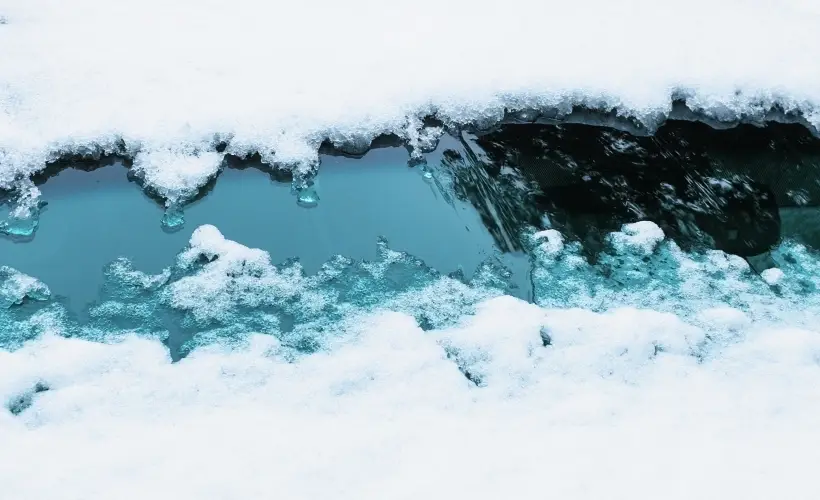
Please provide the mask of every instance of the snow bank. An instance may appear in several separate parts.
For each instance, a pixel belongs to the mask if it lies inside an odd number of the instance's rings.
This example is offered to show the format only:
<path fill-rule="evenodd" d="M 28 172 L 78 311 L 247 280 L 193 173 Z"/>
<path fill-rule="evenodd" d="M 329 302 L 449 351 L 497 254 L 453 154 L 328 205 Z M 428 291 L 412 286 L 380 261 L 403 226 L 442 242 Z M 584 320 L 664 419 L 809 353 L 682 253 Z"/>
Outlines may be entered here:
<path fill-rule="evenodd" d="M 0 0 L 0 165 L 0 188 L 10 188 L 59 154 L 115 151 L 134 156 L 147 184 L 173 204 L 183 199 L 217 173 L 222 146 L 235 155 L 259 151 L 265 161 L 313 168 L 319 144 L 326 138 L 343 148 L 362 149 L 376 134 L 393 132 L 419 148 L 437 133 L 423 130 L 421 118 L 432 114 L 447 124 L 488 123 L 501 119 L 507 110 L 542 110 L 547 117 L 559 118 L 578 106 L 614 113 L 651 128 L 672 111 L 672 98 L 684 99 L 691 111 L 723 121 L 762 118 L 776 105 L 781 114 L 799 114 L 807 125 L 820 126 L 820 33 L 820 14 L 812 2 L 797 0 L 776 3 L 759 0 L 618 0 L 472 2 L 464 0 L 380 3 L 372 0 L 290 2 L 245 0 L 68 0 Z M 532 111 L 517 117 L 532 120 Z"/>
<path fill-rule="evenodd" d="M 12 353 L 0 352 L 0 400 L 27 403 L 15 414 L 0 411 L 1 485 L 9 498 L 262 498 L 273 494 L 285 498 L 496 498 L 534 493 L 567 498 L 771 498 L 780 494 L 795 499 L 813 499 L 813 466 L 820 457 L 820 399 L 815 389 L 820 378 L 820 331 L 749 324 L 739 327 L 740 340 L 704 362 L 691 355 L 705 331 L 674 315 L 630 308 L 602 313 L 578 310 L 546 310 L 506 297 L 487 301 L 475 316 L 454 329 L 423 332 L 409 315 L 387 312 L 375 313 L 351 326 L 335 349 L 293 361 L 278 356 L 278 343 L 270 336 L 254 336 L 244 349 L 203 348 L 173 365 L 159 343 L 132 337 L 112 346 L 50 336 Z M 475 387 L 458 371 L 467 367 L 483 377 L 483 387 Z M 538 330 L 548 327 L 554 343 L 543 347 Z M 456 348 L 461 366 L 447 358 Z M 713 328 L 725 328 L 717 314 Z"/>
<path fill-rule="evenodd" d="M 16 350 L 0 350 L 0 483 L 8 498 L 193 498 L 460 498 L 491 499 L 538 494 L 563 498 L 812 499 L 815 495 L 813 468 L 820 456 L 820 394 L 816 389 L 820 376 L 820 260 L 804 248 L 784 243 L 772 255 L 781 266 L 776 283 L 767 283 L 724 254 L 686 255 L 662 238 L 656 225 L 642 222 L 613 235 L 612 256 L 606 290 L 592 279 L 593 269 L 551 230 L 533 235 L 540 307 L 508 296 L 485 297 L 443 326 L 423 328 L 409 304 L 430 306 L 451 299 L 453 292 L 432 285 L 398 294 L 379 294 L 384 300 L 361 307 L 340 307 L 344 290 L 325 296 L 320 311 L 335 303 L 348 314 L 322 323 L 325 335 L 318 350 L 297 356 L 274 334 L 247 333 L 242 342 L 205 341 L 176 364 L 159 341 L 125 332 L 106 344 L 63 335 L 64 322 L 35 317 L 43 333 Z M 266 253 L 226 239 L 214 226 L 201 226 L 172 268 L 153 278 L 130 269 L 123 260 L 110 268 L 128 286 L 159 293 L 160 299 L 203 316 L 234 313 L 254 304 L 261 307 L 316 290 L 316 283 L 272 266 Z M 378 276 L 406 257 L 384 248 L 382 260 L 357 269 L 347 287 L 365 287 L 361 269 Z M 343 265 L 333 260 L 315 279 L 342 284 Z M 553 274 L 562 280 L 586 279 L 588 286 L 567 292 L 550 279 Z M 34 280 L 6 272 L 30 290 Z M 633 286 L 618 290 L 617 283 L 628 276 Z"/>

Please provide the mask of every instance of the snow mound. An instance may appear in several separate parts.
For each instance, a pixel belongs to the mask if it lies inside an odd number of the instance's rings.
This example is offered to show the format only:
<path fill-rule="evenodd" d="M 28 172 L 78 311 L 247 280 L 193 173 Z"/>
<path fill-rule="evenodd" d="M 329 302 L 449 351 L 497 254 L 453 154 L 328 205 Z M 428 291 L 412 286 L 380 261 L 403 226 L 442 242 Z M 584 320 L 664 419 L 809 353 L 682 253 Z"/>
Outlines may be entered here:
<path fill-rule="evenodd" d="M 182 202 L 218 172 L 221 155 L 259 153 L 266 162 L 309 170 L 316 165 L 318 147 L 324 141 L 358 152 L 379 134 L 395 134 L 408 143 L 414 156 L 432 144 L 442 130 L 423 121 L 431 115 L 444 125 L 488 125 L 503 119 L 559 121 L 584 108 L 599 114 L 589 120 L 618 121 L 651 131 L 667 116 L 690 113 L 722 123 L 769 118 L 797 120 L 817 130 L 820 125 L 819 12 L 811 2 L 792 0 L 776 4 L 751 0 L 695 0 L 547 1 L 471 2 L 466 0 L 397 2 L 388 9 L 374 0 L 288 2 L 161 0 L 0 0 L 0 123 L 0 189 L 14 187 L 59 155 L 116 152 L 134 157 L 137 174 L 170 204 Z M 675 101 L 685 101 L 685 111 L 672 109 Z"/>
<path fill-rule="evenodd" d="M 783 274 L 773 286 L 750 271 L 743 261 L 721 253 L 687 254 L 665 239 L 656 224 L 627 224 L 594 265 L 553 230 L 534 233 L 533 277 L 538 305 L 488 292 L 431 272 L 416 261 L 383 245 L 379 261 L 355 264 L 339 256 L 312 277 L 271 263 L 268 253 L 225 238 L 215 226 L 199 226 L 173 265 L 155 277 L 134 270 L 124 258 L 107 269 L 122 290 L 88 315 L 99 321 L 102 309 L 125 309 L 148 297 L 207 322 L 221 317 L 226 325 L 252 325 L 246 316 L 280 305 L 286 316 L 310 309 L 319 317 L 293 329 L 320 329 L 314 348 L 296 353 L 287 334 L 268 321 L 269 330 L 244 329 L 240 342 L 214 327 L 177 363 L 155 335 L 123 330 L 94 342 L 52 303 L 2 327 L 0 333 L 24 337 L 0 351 L 0 481 L 8 498 L 264 498 L 273 492 L 285 498 L 503 498 L 541 492 L 563 498 L 689 498 L 813 499 L 814 466 L 820 458 L 820 392 L 820 258 L 804 247 L 784 241 L 772 253 Z M 43 288 L 34 279 L 0 267 L 0 292 L 15 299 Z M 150 304 L 137 324 L 149 324 L 160 309 Z M 383 290 L 401 275 L 406 283 L 401 289 Z M 116 322 L 102 322 L 100 328 L 122 329 Z"/>

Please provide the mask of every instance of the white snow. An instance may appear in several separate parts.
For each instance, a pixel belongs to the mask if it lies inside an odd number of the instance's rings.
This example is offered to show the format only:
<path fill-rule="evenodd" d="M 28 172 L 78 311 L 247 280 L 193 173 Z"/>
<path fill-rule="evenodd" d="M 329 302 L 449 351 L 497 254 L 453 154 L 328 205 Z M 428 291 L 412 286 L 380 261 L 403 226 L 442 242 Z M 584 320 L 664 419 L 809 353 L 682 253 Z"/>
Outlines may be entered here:
<path fill-rule="evenodd" d="M 485 302 L 476 315 L 451 330 L 422 332 L 410 316 L 384 311 L 339 329 L 347 339 L 330 351 L 291 362 L 277 356 L 278 344 L 269 336 L 254 337 L 245 349 L 203 348 L 173 366 L 158 342 L 131 337 L 113 346 L 48 336 L 13 353 L 0 352 L 0 399 L 13 398 L 44 381 L 51 390 L 33 395 L 32 406 L 17 416 L 0 411 L 0 483 L 7 498 L 35 499 L 158 498 L 189 499 L 232 498 L 497 498 L 539 496 L 570 498 L 683 498 L 811 499 L 816 495 L 813 468 L 820 456 L 820 397 L 815 389 L 820 378 L 820 332 L 784 327 L 742 326 L 742 340 L 702 363 L 690 354 L 704 332 L 678 316 L 631 308 L 602 313 L 574 310 L 544 310 L 505 296 Z M 484 377 L 485 388 L 469 384 L 445 354 L 444 346 L 455 346 L 466 365 Z M 554 344 L 547 348 L 540 346 L 539 329 L 548 325 Z"/>
<path fill-rule="evenodd" d="M 133 168 L 135 173 L 143 178 L 146 185 L 155 189 L 166 201 L 169 205 L 182 203 L 195 195 L 198 189 L 216 175 L 222 163 L 223 155 L 214 151 L 203 152 L 195 151 L 175 151 L 167 150 L 151 150 L 135 154 Z"/>
<path fill-rule="evenodd" d="M 67 152 L 91 153 L 121 148 L 141 160 L 149 185 L 171 198 L 188 192 L 216 173 L 215 143 L 226 139 L 230 153 L 260 152 L 267 162 L 313 165 L 320 142 L 327 137 L 337 144 L 366 142 L 381 132 L 393 132 L 421 146 L 440 131 L 421 131 L 420 117 L 432 113 L 449 123 L 500 119 L 505 109 L 550 108 L 566 114 L 576 104 L 620 113 L 652 124 L 669 112 L 672 95 L 685 96 L 691 109 L 722 120 L 761 116 L 775 103 L 790 111 L 801 111 L 808 122 L 820 126 L 820 13 L 812 2 L 747 0 L 604 0 L 475 2 L 465 0 L 397 2 L 308 0 L 301 2 L 242 0 L 0 0 L 0 127 L 0 187 L 9 187 L 38 169 L 49 159 Z"/>
<path fill-rule="evenodd" d="M 777 284 L 784 276 L 783 271 L 777 268 L 772 268 L 762 271 L 761 275 L 766 282 L 771 285 Z"/>
<path fill-rule="evenodd" d="M 425 332 L 398 305 L 439 299 L 434 286 L 337 325 L 339 341 L 318 353 L 292 360 L 270 335 L 252 336 L 246 347 L 205 346 L 174 365 L 159 341 L 131 336 L 111 345 L 58 336 L 59 320 L 44 315 L 39 326 L 53 331 L 15 351 L 0 351 L 0 402 L 31 401 L 17 416 L 0 407 L 0 497 L 14 499 L 428 498 L 816 499 L 815 464 L 820 463 L 820 332 L 816 299 L 784 311 L 747 285 L 734 291 L 771 318 L 753 318 L 730 304 L 712 305 L 693 315 L 622 306 L 604 311 L 544 308 L 507 297 L 488 298 L 453 327 Z M 123 146 L 148 184 L 170 202 L 183 200 L 218 172 L 221 159 L 215 143 L 225 139 L 230 154 L 260 153 L 266 162 L 313 166 L 322 139 L 351 144 L 391 131 L 423 148 L 441 132 L 421 129 L 420 117 L 432 113 L 449 123 L 499 119 L 506 108 L 571 109 L 572 104 L 614 110 L 652 124 L 669 112 L 673 95 L 685 95 L 690 108 L 721 120 L 760 116 L 776 103 L 820 128 L 820 13 L 815 2 L 750 0 L 411 1 L 93 0 L 0 0 L 0 188 L 28 188 L 23 180 L 59 154 L 114 151 Z M 200 315 L 218 314 L 252 300 L 279 300 L 257 292 L 291 293 L 302 285 L 273 272 L 266 254 L 224 239 L 214 227 L 199 230 L 182 262 L 192 266 L 201 255 L 218 258 L 167 288 L 167 302 Z M 714 254 L 708 262 L 680 265 L 687 280 L 678 300 L 705 293 L 696 277 L 709 271 L 735 279 L 745 263 Z M 651 252 L 663 237 L 648 226 L 625 229 L 620 238 L 637 250 Z M 10 298 L 46 286 L 19 275 L 11 279 Z M 557 233 L 545 232 L 542 247 L 551 256 L 565 248 Z M 133 274 L 132 278 L 155 284 L 169 278 Z M 552 345 L 542 346 L 541 331 L 548 331 Z M 459 369 L 482 381 L 477 388 Z M 569 255 L 569 268 L 584 264 Z M 791 269 L 778 279 L 788 285 Z"/>
<path fill-rule="evenodd" d="M 658 244 L 664 240 L 665 236 L 662 229 L 654 223 L 649 221 L 641 221 L 624 225 L 620 232 L 614 232 L 608 235 L 609 241 L 617 248 L 622 251 L 629 249 L 634 249 L 646 255 L 652 253 Z"/>
<path fill-rule="evenodd" d="M 0 410 L 0 484 L 4 497 L 19 499 L 90 499 L 369 498 L 523 498 L 527 497 L 656 499 L 814 499 L 816 495 L 814 467 L 820 458 L 820 391 L 820 301 L 816 293 L 798 300 L 740 287 L 734 261 L 714 255 L 683 270 L 688 280 L 679 292 L 658 300 L 657 310 L 618 305 L 599 312 L 577 308 L 540 307 L 508 296 L 487 298 L 449 327 L 423 331 L 412 316 L 399 311 L 404 303 L 441 302 L 443 293 L 429 287 L 337 321 L 327 333 L 332 340 L 316 353 L 295 357 L 271 335 L 255 334 L 237 344 L 215 342 L 201 346 L 174 364 L 158 340 L 127 335 L 110 344 L 60 336 L 60 321 L 38 320 L 47 333 L 13 351 L 0 350 L 0 402 L 16 412 Z M 201 226 L 176 264 L 197 271 L 168 285 L 180 308 L 216 315 L 246 300 L 270 301 L 307 286 L 305 280 L 284 282 L 266 253 L 226 239 L 216 227 Z M 168 270 L 154 279 L 118 263 L 117 273 L 149 288 L 170 277 Z M 792 257 L 816 283 L 817 259 L 794 246 Z M 748 311 L 716 298 L 710 285 L 722 279 Z M 550 259 L 562 251 L 553 232 L 543 232 L 545 251 Z M 653 224 L 625 227 L 621 235 L 654 234 Z M 687 312 L 699 295 L 714 305 Z M 789 293 L 794 268 L 782 276 L 783 293 Z M 642 247 L 628 247 L 624 256 L 643 257 Z"/>
<path fill-rule="evenodd" d="M 269 254 L 262 250 L 249 248 L 225 238 L 215 226 L 204 225 L 194 231 L 187 250 L 179 255 L 178 264 L 183 268 L 190 268 L 201 258 L 207 261 L 197 273 L 175 281 L 165 291 L 165 300 L 175 308 L 192 312 L 199 319 L 223 317 L 239 306 L 258 306 L 264 304 L 278 304 L 305 292 L 308 280 L 300 274 L 280 273 L 271 263 Z M 316 307 L 321 308 L 325 300 L 320 294 L 310 294 Z"/>

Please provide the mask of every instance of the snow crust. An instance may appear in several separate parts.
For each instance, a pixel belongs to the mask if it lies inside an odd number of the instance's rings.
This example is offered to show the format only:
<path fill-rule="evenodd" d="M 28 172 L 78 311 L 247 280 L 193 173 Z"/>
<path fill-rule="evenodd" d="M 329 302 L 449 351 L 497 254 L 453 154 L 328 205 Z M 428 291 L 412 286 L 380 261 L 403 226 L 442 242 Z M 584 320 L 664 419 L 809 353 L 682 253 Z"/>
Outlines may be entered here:
<path fill-rule="evenodd" d="M 814 499 L 814 465 L 820 457 L 820 394 L 816 389 L 820 376 L 820 260 L 799 247 L 780 247 L 793 267 L 782 272 L 774 294 L 764 280 L 753 281 L 745 263 L 715 252 L 703 258 L 685 255 L 657 237 L 658 227 L 645 222 L 630 225 L 614 236 L 614 253 L 625 263 L 625 275 L 615 268 L 611 280 L 651 273 L 654 279 L 607 298 L 605 307 L 592 307 L 594 295 L 566 297 L 545 273 L 552 272 L 565 281 L 588 272 L 553 230 L 534 234 L 536 278 L 547 288 L 537 306 L 503 295 L 484 299 L 448 325 L 426 330 L 392 298 L 333 322 L 321 350 L 295 358 L 274 335 L 252 333 L 240 343 L 209 342 L 175 364 L 159 341 L 130 333 L 109 344 L 62 336 L 60 321 L 39 318 L 44 334 L 15 350 L 0 350 L 0 399 L 10 411 L 0 411 L 0 484 L 8 498 L 193 498 L 477 498 L 556 496 L 564 498 Z M 216 227 L 198 227 L 175 265 L 198 270 L 167 285 L 181 308 L 217 312 L 256 291 L 260 302 L 288 291 L 266 253 L 226 239 Z M 172 278 L 168 271 L 155 278 L 121 269 L 123 279 L 148 289 Z M 445 298 L 425 288 L 407 300 L 433 305 Z M 681 281 L 670 284 L 676 293 L 665 293 L 662 282 L 673 272 Z M 648 270 L 631 269 L 630 258 L 643 263 Z M 677 265 L 664 271 L 658 264 L 677 259 Z M 643 296 L 649 306 L 633 305 Z"/>
<path fill-rule="evenodd" d="M 774 2 L 759 0 L 616 0 L 472 2 L 466 0 L 395 2 L 388 7 L 373 0 L 287 2 L 247 0 L 0 0 L 0 186 L 6 190 L 62 154 L 96 154 L 113 151 L 134 156 L 147 184 L 172 203 L 184 199 L 218 172 L 217 145 L 225 141 L 228 154 L 260 153 L 266 162 L 313 168 L 322 140 L 357 149 L 380 133 L 395 133 L 415 147 L 437 133 L 423 130 L 421 117 L 434 115 L 446 124 L 491 123 L 516 110 L 546 110 L 559 117 L 578 105 L 632 118 L 651 128 L 672 110 L 672 98 L 682 98 L 693 111 L 722 121 L 761 118 L 776 105 L 785 113 L 799 113 L 808 125 L 820 126 L 820 14 L 815 4 L 805 0 Z"/>

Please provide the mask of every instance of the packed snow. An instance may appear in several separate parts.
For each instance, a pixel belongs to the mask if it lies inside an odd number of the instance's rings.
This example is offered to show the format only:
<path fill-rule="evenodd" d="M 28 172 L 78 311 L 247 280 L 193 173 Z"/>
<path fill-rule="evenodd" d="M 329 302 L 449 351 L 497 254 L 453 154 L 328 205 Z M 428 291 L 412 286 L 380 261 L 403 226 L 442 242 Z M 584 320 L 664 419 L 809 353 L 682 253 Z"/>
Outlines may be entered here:
<path fill-rule="evenodd" d="M 705 256 L 685 255 L 652 224 L 642 221 L 613 234 L 611 253 L 623 262 L 608 284 L 628 275 L 653 279 L 607 299 L 608 307 L 581 307 L 595 297 L 567 296 L 556 286 L 543 291 L 537 306 L 502 294 L 456 298 L 468 288 L 435 294 L 429 287 L 362 308 L 347 308 L 349 314 L 330 322 L 318 351 L 296 355 L 274 331 L 203 342 L 180 362 L 172 363 L 166 348 L 153 337 L 126 332 L 107 343 L 66 336 L 65 320 L 48 308 L 32 319 L 43 333 L 19 347 L 0 351 L 0 450 L 2 491 L 9 499 L 185 498 L 497 498 L 543 496 L 566 498 L 815 499 L 814 465 L 820 460 L 820 393 L 816 390 L 820 377 L 820 259 L 802 247 L 786 242 L 773 253 L 781 268 L 763 281 L 740 260 L 715 252 Z M 171 269 L 153 278 L 117 263 L 113 272 L 129 286 L 155 291 L 175 308 L 198 311 L 204 317 L 232 314 L 255 298 L 258 306 L 306 293 L 311 278 L 298 279 L 270 264 L 268 253 L 228 240 L 214 226 L 201 226 Z M 536 278 L 549 287 L 549 272 L 568 278 L 561 265 L 575 266 L 575 277 L 592 271 L 553 230 L 534 234 Z M 446 307 L 447 300 L 474 304 L 452 320 L 423 330 L 411 307 Z M 302 302 L 325 310 L 334 297 L 309 292 Z M 401 257 L 388 251 L 384 262 L 366 268 L 376 276 Z M 36 283 L 7 271 L 10 282 Z M 654 307 L 636 305 L 646 298 Z"/>
<path fill-rule="evenodd" d="M 313 168 L 319 144 L 326 139 L 338 145 L 360 149 L 381 133 L 395 133 L 415 147 L 441 132 L 424 130 L 421 118 L 432 115 L 447 124 L 492 123 L 511 110 L 546 110 L 560 117 L 576 105 L 633 118 L 651 129 L 671 111 L 673 97 L 684 99 L 691 111 L 723 121 L 761 118 L 776 105 L 782 113 L 796 114 L 815 131 L 820 124 L 820 13 L 812 1 L 790 0 L 776 3 L 760 0 L 616 0 L 472 2 L 467 0 L 394 2 L 388 6 L 372 0 L 287 2 L 248 0 L 0 0 L 0 188 L 15 187 L 49 160 L 65 154 L 96 154 L 114 151 L 135 157 L 147 184 L 172 204 L 183 200 L 219 172 L 216 145 L 227 142 L 227 154 L 260 153 L 266 162 Z"/>

